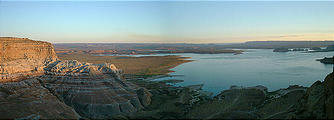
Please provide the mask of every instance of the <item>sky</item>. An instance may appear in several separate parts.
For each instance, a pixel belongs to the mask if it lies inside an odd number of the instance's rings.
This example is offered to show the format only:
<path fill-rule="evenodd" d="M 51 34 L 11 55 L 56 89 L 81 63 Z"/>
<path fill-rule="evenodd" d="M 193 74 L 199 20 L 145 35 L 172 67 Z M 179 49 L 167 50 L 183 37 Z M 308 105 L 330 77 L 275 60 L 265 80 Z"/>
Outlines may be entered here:
<path fill-rule="evenodd" d="M 334 40 L 334 1 L 313 2 L 311 1 L 269 1 L 265 2 L 251 1 L 86 1 L 88 0 L 81 1 L 77 0 L 71 1 L 29 1 L 25 0 L 17 1 L 8 1 L 0 0 L 0 36 L 17 37 L 21 37 L 46 41 L 54 43 L 230 43 L 250 41 L 287 40 Z"/>

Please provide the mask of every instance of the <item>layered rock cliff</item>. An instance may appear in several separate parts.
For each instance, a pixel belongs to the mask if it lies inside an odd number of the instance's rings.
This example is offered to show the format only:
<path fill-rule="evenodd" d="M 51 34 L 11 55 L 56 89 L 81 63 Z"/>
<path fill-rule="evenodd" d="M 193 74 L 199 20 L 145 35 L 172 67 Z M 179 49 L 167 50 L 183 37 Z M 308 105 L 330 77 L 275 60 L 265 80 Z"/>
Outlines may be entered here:
<path fill-rule="evenodd" d="M 96 119 L 100 118 L 111 118 L 116 115 L 126 115 L 139 110 L 150 104 L 150 99 L 151 95 L 146 89 L 142 88 L 123 80 L 120 77 L 120 71 L 112 64 L 97 64 L 83 63 L 76 61 L 58 61 L 51 64 L 46 68 L 46 74 L 40 77 L 40 78 L 44 86 L 60 96 L 61 99 L 68 105 L 72 107 L 82 116 L 88 118 L 92 118 Z"/>
<path fill-rule="evenodd" d="M 57 58 L 56 54 L 53 47 L 51 43 L 44 42 L 40 41 L 35 41 L 24 38 L 1 37 L 0 37 L 0 82 L 11 80 L 16 80 L 16 78 L 20 78 L 25 77 L 28 75 L 34 75 L 39 74 L 44 72 L 43 68 L 49 63 L 56 60 Z"/>
<path fill-rule="evenodd" d="M 56 118 L 68 119 L 85 118 L 92 118 L 96 119 L 107 118 L 112 118 L 118 115 L 126 115 L 139 110 L 150 104 L 151 100 L 151 94 L 144 88 L 139 87 L 126 81 L 121 79 L 121 71 L 112 64 L 107 63 L 101 64 L 82 63 L 74 60 L 64 61 L 57 60 L 53 47 L 50 43 L 30 40 L 25 38 L 12 38 L 4 37 L 0 39 L 0 76 L 0 118 Z M 20 109 L 21 106 L 28 109 Z"/>

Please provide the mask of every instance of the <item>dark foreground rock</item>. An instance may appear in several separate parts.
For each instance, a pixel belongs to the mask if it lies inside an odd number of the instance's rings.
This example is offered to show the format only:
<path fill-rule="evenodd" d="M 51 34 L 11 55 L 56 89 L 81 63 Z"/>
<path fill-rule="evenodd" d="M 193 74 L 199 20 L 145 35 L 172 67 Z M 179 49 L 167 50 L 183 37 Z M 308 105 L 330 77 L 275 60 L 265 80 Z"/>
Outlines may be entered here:
<path fill-rule="evenodd" d="M 288 88 L 275 91 L 271 92 L 267 92 L 264 86 L 246 87 L 248 88 L 233 86 L 231 89 L 223 91 L 212 100 L 208 102 L 202 104 L 195 107 L 186 114 L 186 118 L 195 119 L 193 118 L 208 119 L 334 119 L 334 87 L 333 72 L 325 78 L 324 82 L 316 81 L 312 86 L 308 88 L 300 86 L 291 86 Z"/>
<path fill-rule="evenodd" d="M 317 60 L 320 61 L 321 63 L 328 64 L 334 64 L 334 59 L 333 61 L 334 58 L 333 57 L 329 58 L 326 57 L 322 59 Z"/>
<path fill-rule="evenodd" d="M 299 87 L 285 89 L 281 89 L 273 92 L 267 92 L 267 88 L 263 86 L 247 87 L 243 87 L 233 86 L 228 90 L 222 91 L 221 93 L 214 97 L 214 99 L 206 103 L 197 106 L 190 110 L 186 117 L 192 119 L 198 118 L 203 119 L 254 119 L 267 118 L 271 118 L 270 116 L 286 111 L 289 107 L 289 106 L 293 104 L 303 95 L 306 88 L 297 86 Z"/>
<path fill-rule="evenodd" d="M 20 82 L 16 82 L 0 83 L 0 119 L 11 119 L 15 118 L 30 119 L 78 119 L 79 115 L 72 108 L 61 101 L 55 96 L 47 89 L 42 86 L 37 79 L 28 79 Z"/>
<path fill-rule="evenodd" d="M 317 81 L 309 88 L 308 89 L 306 93 L 298 102 L 295 106 L 291 108 L 291 110 L 290 114 L 288 118 L 297 119 L 334 119 L 334 84 L 333 73 L 332 73 L 326 77 L 324 82 Z"/>

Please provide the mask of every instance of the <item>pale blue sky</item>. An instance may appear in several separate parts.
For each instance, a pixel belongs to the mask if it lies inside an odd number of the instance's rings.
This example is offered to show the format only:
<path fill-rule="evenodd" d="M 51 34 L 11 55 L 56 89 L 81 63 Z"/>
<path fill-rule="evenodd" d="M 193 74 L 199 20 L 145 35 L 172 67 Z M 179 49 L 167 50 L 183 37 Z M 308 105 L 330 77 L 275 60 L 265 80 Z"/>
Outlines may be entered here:
<path fill-rule="evenodd" d="M 151 1 L 129 2 L 105 1 L 95 2 L 79 1 L 63 2 L 55 1 L 51 2 L 45 1 L 0 1 L 0 36 L 28 37 L 32 39 L 43 40 L 51 42 L 133 42 L 194 43 L 223 43 L 240 42 L 254 40 L 334 40 L 334 1 L 320 2 L 307 2 L 303 1 L 295 2 L 242 2 L 222 1 L 218 2 L 180 1 Z"/>

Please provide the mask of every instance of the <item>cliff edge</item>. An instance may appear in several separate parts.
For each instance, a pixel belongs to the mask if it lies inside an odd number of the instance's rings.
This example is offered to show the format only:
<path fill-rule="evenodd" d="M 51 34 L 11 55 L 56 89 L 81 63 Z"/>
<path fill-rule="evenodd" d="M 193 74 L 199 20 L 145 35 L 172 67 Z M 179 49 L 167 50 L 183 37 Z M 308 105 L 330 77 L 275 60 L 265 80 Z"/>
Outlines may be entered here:
<path fill-rule="evenodd" d="M 291 113 L 288 117 L 288 118 L 293 119 L 334 119 L 334 80 L 333 75 L 334 73 L 332 73 L 327 76 L 323 82 L 319 81 L 316 82 L 307 90 L 305 95 L 300 99 L 296 105 L 291 108 Z"/>
<path fill-rule="evenodd" d="M 1 37 L 0 37 L 0 82 L 11 81 L 17 80 L 17 79 L 26 77 L 29 75 L 35 75 L 43 73 L 45 71 L 43 70 L 47 65 L 48 64 L 57 59 L 57 57 L 52 44 L 47 42 L 38 41 L 34 41 L 26 38 Z"/>
<path fill-rule="evenodd" d="M 131 83 L 126 81 L 121 78 L 121 70 L 117 69 L 114 65 L 109 63 L 101 64 L 82 63 L 74 60 L 68 60 L 62 61 L 57 59 L 53 46 L 47 42 L 35 41 L 25 38 L 0 37 L 0 97 L 0 119 L 5 118 L 40 119 L 67 119 L 88 118 L 95 119 L 112 118 L 119 115 L 126 115 L 138 111 L 151 103 L 151 94 L 144 88 L 139 87 Z"/>

